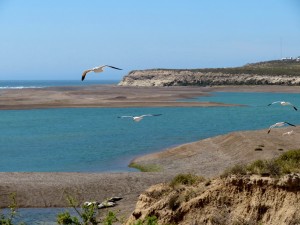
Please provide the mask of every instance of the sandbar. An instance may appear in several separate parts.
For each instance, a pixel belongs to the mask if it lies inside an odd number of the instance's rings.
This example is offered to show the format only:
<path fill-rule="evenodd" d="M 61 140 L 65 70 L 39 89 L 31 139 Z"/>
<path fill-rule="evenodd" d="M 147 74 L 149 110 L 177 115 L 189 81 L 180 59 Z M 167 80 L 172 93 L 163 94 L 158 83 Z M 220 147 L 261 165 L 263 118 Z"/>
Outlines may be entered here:
<path fill-rule="evenodd" d="M 25 109 L 48 108 L 67 108 L 90 107 L 197 107 L 220 106 L 233 106 L 229 104 L 210 102 L 183 101 L 186 99 L 190 99 L 201 96 L 206 96 L 213 92 L 287 92 L 300 93 L 300 87 L 290 86 L 226 86 L 204 87 L 189 87 L 185 86 L 163 87 L 128 87 L 113 85 L 92 85 L 90 86 L 79 86 L 59 87 L 37 88 L 11 89 L 4 89 L 0 90 L 0 110 L 9 109 Z"/>

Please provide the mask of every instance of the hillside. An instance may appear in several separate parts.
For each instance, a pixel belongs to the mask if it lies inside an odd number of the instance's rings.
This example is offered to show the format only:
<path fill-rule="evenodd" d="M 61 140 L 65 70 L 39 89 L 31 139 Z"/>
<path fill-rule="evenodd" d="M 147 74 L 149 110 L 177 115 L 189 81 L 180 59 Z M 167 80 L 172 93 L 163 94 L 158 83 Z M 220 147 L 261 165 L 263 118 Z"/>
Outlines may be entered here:
<path fill-rule="evenodd" d="M 284 60 L 275 60 L 271 61 L 261 62 L 249 64 L 241 67 L 221 68 L 184 69 L 160 69 L 138 70 L 131 71 L 128 75 L 127 74 L 119 84 L 121 86 L 195 86 L 218 85 L 292 85 L 296 86 L 300 85 L 300 61 L 294 60 L 282 61 Z"/>
<path fill-rule="evenodd" d="M 155 216 L 158 220 L 158 224 L 197 225 L 255 225 L 259 224 L 270 225 L 293 225 L 300 224 L 300 178 L 299 174 L 290 174 L 278 179 L 253 175 L 239 176 L 233 175 L 227 178 L 218 178 L 211 180 L 204 180 L 197 184 L 180 184 L 173 186 L 169 184 L 159 184 L 151 187 L 142 194 L 140 196 L 135 209 L 126 224 L 138 224 L 137 221 L 142 220 L 150 216 Z"/>

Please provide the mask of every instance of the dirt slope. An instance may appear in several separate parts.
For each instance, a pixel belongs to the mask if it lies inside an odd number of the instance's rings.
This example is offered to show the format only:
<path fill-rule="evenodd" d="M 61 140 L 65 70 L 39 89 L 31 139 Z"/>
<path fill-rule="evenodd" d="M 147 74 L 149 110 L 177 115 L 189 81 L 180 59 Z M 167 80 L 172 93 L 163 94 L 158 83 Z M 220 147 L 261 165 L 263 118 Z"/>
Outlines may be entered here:
<path fill-rule="evenodd" d="M 159 224 L 200 225 L 204 224 L 235 225 L 241 224 L 254 225 L 260 224 L 267 225 L 293 225 L 300 224 L 300 174 L 285 175 L 280 180 L 255 176 L 248 176 L 240 177 L 234 176 L 224 179 L 215 179 L 210 182 L 206 181 L 202 182 L 195 186 L 177 186 L 173 188 L 168 184 L 161 184 L 150 187 L 145 193 L 141 194 L 137 203 L 136 208 L 127 222 L 127 225 L 149 216 L 157 216 Z"/>

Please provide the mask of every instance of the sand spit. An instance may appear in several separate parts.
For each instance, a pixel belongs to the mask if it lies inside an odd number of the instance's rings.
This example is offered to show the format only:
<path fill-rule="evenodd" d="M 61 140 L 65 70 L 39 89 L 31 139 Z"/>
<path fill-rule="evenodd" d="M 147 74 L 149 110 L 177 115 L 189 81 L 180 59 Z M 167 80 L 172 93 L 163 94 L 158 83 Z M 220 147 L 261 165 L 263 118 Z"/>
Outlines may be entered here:
<path fill-rule="evenodd" d="M 300 93 L 300 87 L 280 86 L 241 86 L 193 87 L 128 87 L 112 85 L 95 85 L 97 86 L 67 87 L 55 87 L 31 89 L 4 89 L 0 90 L 0 109 L 22 109 L 45 108 L 56 108 L 99 107 L 183 107 L 228 106 L 232 106 L 232 104 L 227 104 L 207 102 L 183 102 L 177 100 L 209 95 L 210 92 L 216 92 L 220 91 L 225 92 L 289 92 Z"/>

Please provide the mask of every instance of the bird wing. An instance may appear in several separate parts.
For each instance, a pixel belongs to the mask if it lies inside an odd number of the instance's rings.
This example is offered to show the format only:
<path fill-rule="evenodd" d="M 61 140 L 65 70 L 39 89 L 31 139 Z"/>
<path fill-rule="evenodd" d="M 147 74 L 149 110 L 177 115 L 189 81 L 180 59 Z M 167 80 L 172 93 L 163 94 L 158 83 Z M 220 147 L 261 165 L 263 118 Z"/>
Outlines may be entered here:
<path fill-rule="evenodd" d="M 133 118 L 133 116 L 120 116 L 117 118 Z"/>
<path fill-rule="evenodd" d="M 147 114 L 139 116 L 140 117 L 153 116 L 152 114 Z"/>
<path fill-rule="evenodd" d="M 290 123 L 286 122 L 283 123 L 285 123 L 291 126 L 292 126 L 296 127 L 297 126 Z"/>
<path fill-rule="evenodd" d="M 277 124 L 279 123 L 276 123 L 272 125 L 269 127 L 268 133 L 270 133 L 271 129 L 279 125 Z"/>
<path fill-rule="evenodd" d="M 81 78 L 82 82 L 84 80 L 86 75 L 87 75 L 87 73 L 92 71 L 92 69 L 87 69 L 89 70 L 85 70 L 82 74 L 82 80 Z"/>
<path fill-rule="evenodd" d="M 108 65 L 104 65 L 107 67 L 114 68 L 112 69 L 122 70 L 122 69 L 112 66 Z"/>
<path fill-rule="evenodd" d="M 282 101 L 277 101 L 273 102 L 267 105 L 269 106 L 273 104 L 280 103 Z"/>
<path fill-rule="evenodd" d="M 139 117 L 152 116 L 159 116 L 163 114 L 144 114 L 146 115 L 142 115 Z"/>
<path fill-rule="evenodd" d="M 286 104 L 291 106 L 297 111 L 298 110 L 292 103 L 288 102 L 286 102 Z"/>
<path fill-rule="evenodd" d="M 286 132 L 282 134 L 283 136 L 286 135 L 291 135 L 293 132 L 293 130 Z"/>
<path fill-rule="evenodd" d="M 161 116 L 163 114 L 152 114 L 152 116 Z"/>

